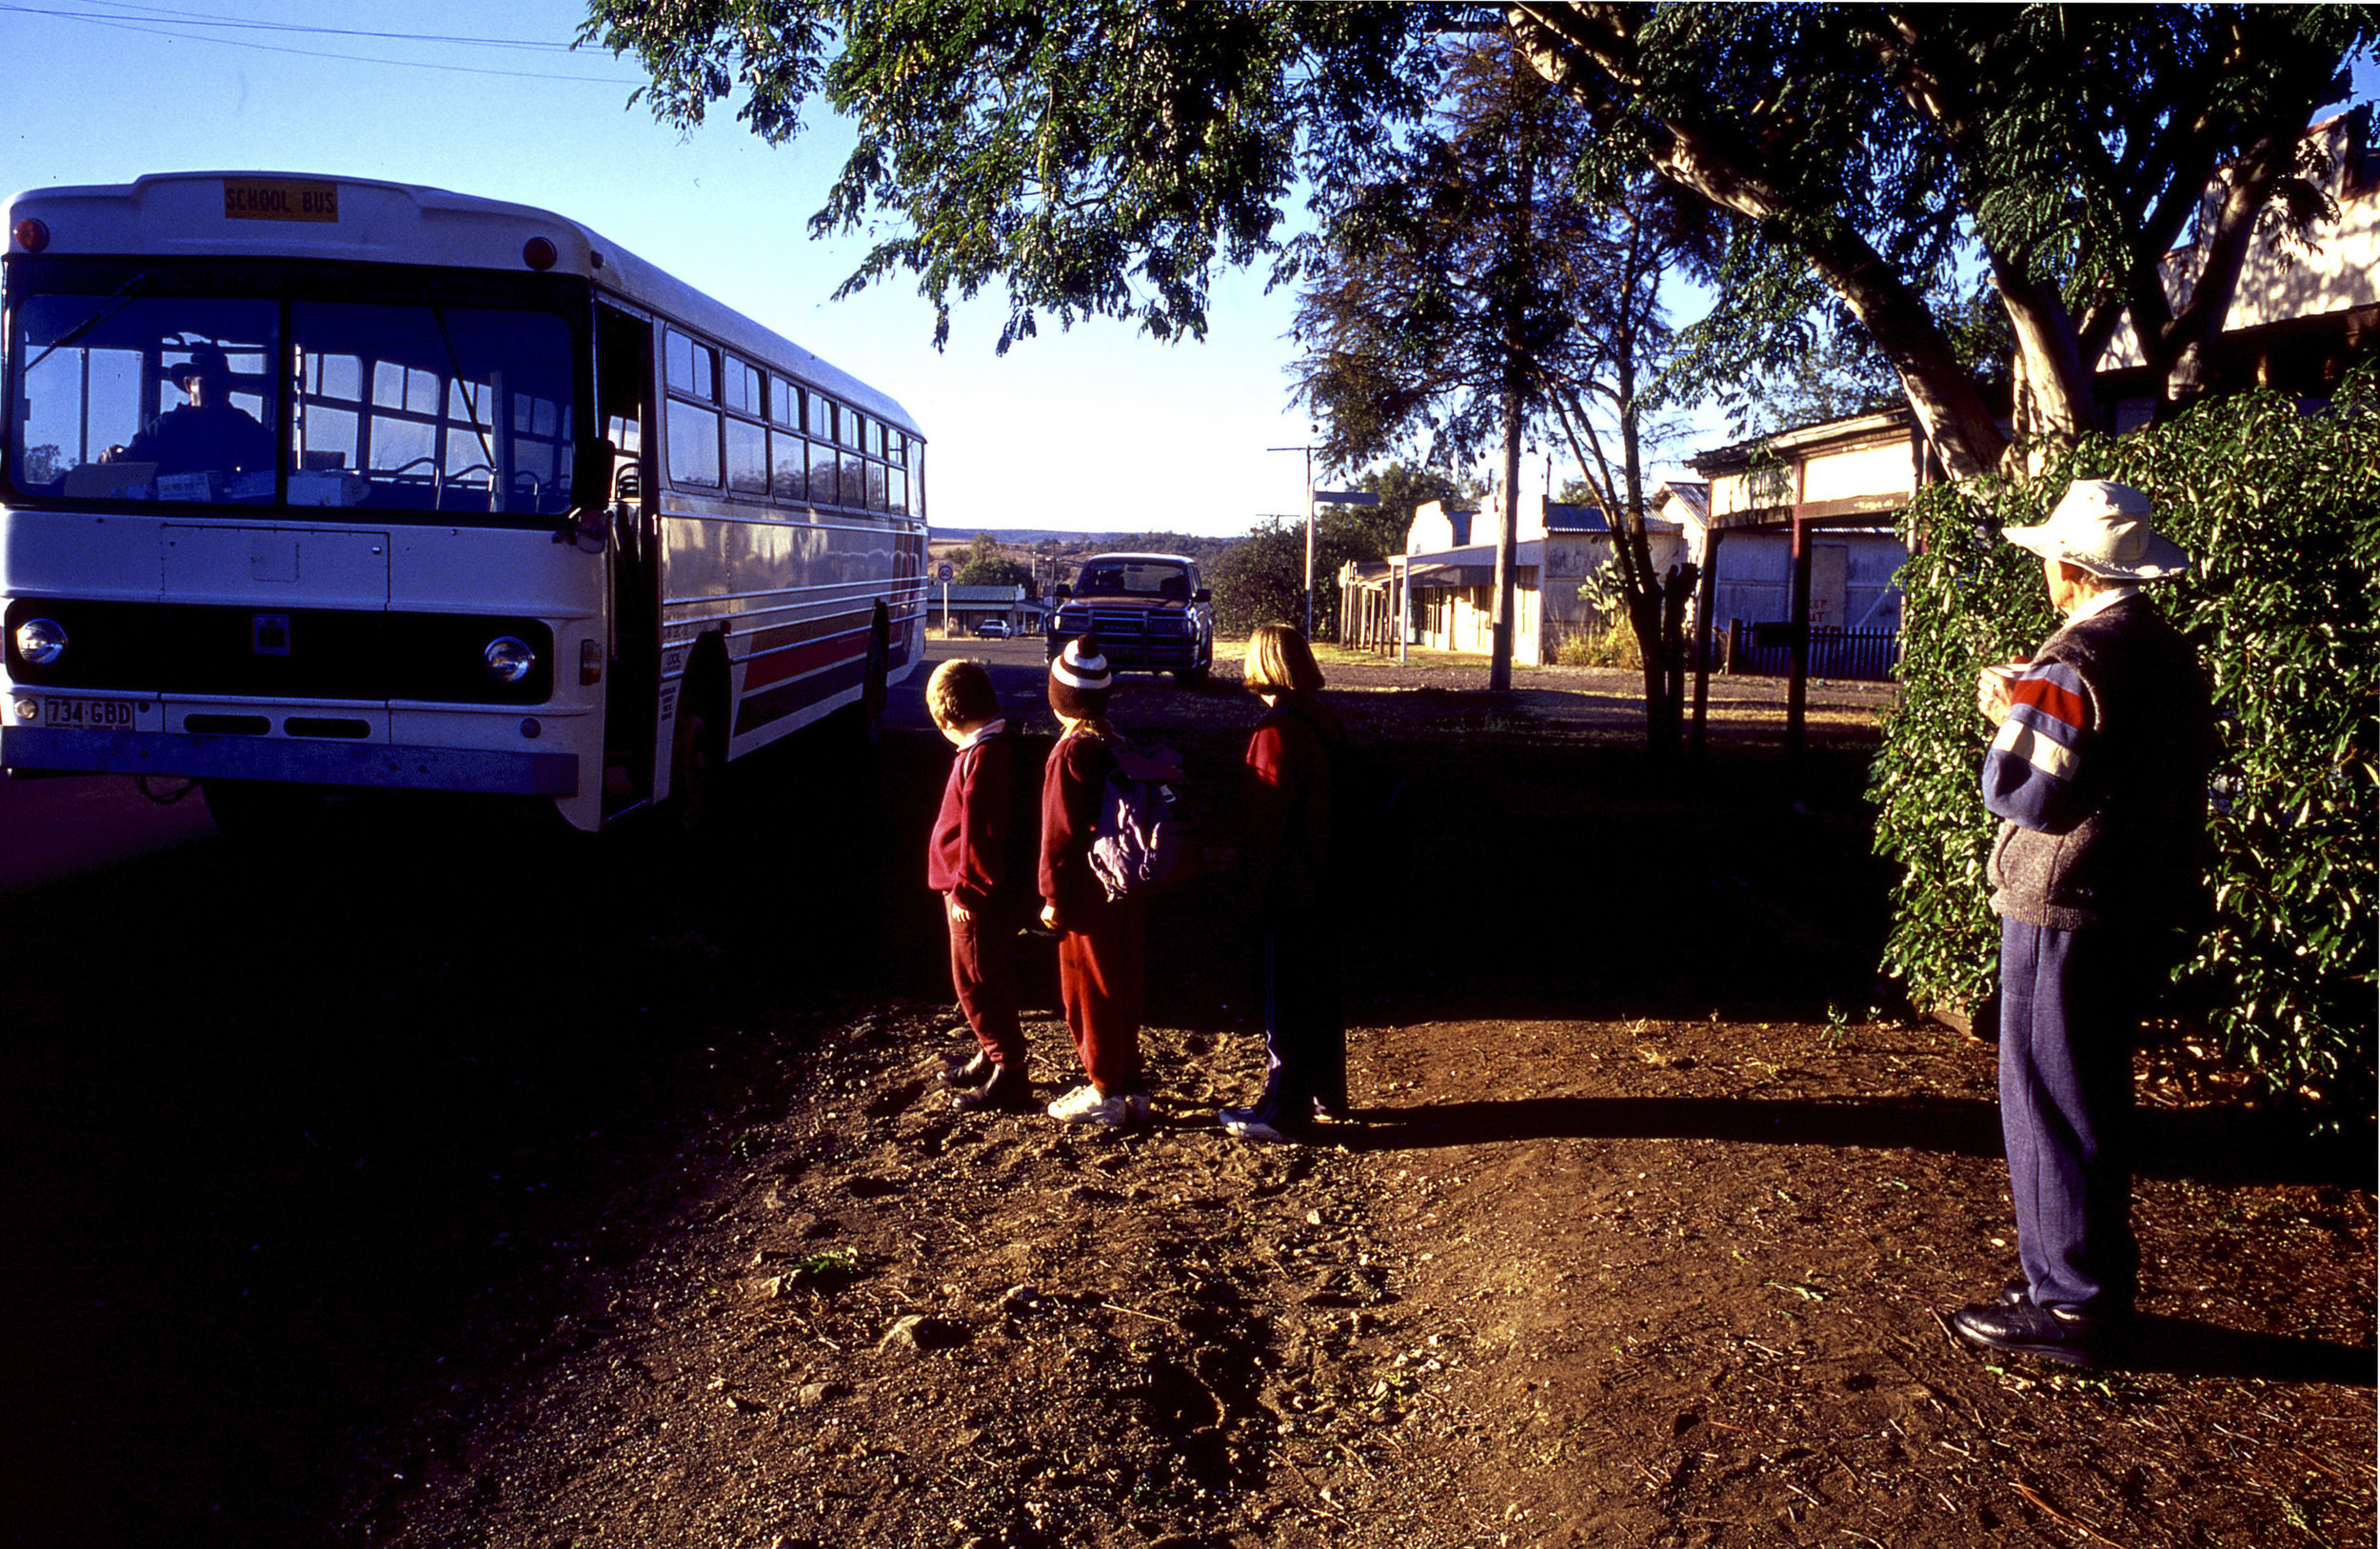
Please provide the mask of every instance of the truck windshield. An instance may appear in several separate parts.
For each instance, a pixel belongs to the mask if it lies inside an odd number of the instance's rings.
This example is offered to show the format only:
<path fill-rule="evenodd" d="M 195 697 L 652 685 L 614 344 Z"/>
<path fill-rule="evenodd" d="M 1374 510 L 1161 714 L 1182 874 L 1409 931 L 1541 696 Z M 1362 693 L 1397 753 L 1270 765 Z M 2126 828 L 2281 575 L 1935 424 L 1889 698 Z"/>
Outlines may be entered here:
<path fill-rule="evenodd" d="M 111 294 L 36 293 L 15 297 L 10 390 L 16 406 L 8 460 L 10 481 L 20 497 L 364 509 L 376 512 L 552 516 L 567 509 L 574 412 L 571 328 L 560 314 L 480 306 L 156 295 L 139 278 Z"/>
<path fill-rule="evenodd" d="M 1160 600 L 1187 600 L 1190 595 L 1189 580 L 1182 566 L 1175 563 L 1110 560 L 1093 562 L 1085 566 L 1079 579 L 1076 591 L 1082 596 L 1140 596 Z"/>

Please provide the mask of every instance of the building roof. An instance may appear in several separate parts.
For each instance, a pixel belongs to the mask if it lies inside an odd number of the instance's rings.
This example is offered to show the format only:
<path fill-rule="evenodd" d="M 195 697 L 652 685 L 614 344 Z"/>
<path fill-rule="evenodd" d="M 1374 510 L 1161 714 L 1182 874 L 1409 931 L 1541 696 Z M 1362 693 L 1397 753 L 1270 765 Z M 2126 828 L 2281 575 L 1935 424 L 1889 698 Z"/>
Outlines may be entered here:
<path fill-rule="evenodd" d="M 1696 520 L 1707 524 L 1710 514 L 1710 484 L 1702 481 L 1666 481 L 1660 487 L 1686 507 Z"/>

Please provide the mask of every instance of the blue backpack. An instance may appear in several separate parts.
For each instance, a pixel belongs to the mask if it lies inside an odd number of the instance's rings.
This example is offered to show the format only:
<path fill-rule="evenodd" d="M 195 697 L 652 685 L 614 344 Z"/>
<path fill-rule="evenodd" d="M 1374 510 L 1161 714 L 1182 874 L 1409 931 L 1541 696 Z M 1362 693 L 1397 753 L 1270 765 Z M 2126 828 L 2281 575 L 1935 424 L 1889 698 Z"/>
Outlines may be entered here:
<path fill-rule="evenodd" d="M 1114 751 L 1115 765 L 1106 781 L 1089 850 L 1089 864 L 1111 902 L 1165 890 L 1181 884 L 1200 870 L 1200 848 L 1192 822 L 1182 810 L 1175 786 L 1186 774 L 1179 755 L 1169 749 L 1120 746 Z"/>

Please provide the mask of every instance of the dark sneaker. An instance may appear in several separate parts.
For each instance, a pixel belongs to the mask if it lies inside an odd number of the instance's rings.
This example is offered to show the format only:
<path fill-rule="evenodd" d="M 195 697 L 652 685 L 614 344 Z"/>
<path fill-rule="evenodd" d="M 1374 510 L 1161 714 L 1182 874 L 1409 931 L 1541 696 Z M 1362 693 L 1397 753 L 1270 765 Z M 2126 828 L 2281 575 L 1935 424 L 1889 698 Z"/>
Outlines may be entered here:
<path fill-rule="evenodd" d="M 1035 1105 L 1030 1081 L 1021 1066 L 987 1062 L 992 1071 L 982 1086 L 966 1086 L 954 1095 L 951 1106 L 958 1111 L 1021 1113 L 1032 1111 Z"/>
<path fill-rule="evenodd" d="M 988 1082 L 1000 1067 L 980 1048 L 969 1061 L 945 1067 L 939 1079 L 943 1085 L 958 1087 L 978 1087 Z"/>
<path fill-rule="evenodd" d="M 2028 1300 L 2014 1303 L 1997 1302 L 1966 1306 L 1950 1318 L 1951 1329 L 1966 1342 L 1987 1349 L 2083 1367 L 2093 1364 L 2104 1330 L 2102 1320 L 2040 1307 Z"/>

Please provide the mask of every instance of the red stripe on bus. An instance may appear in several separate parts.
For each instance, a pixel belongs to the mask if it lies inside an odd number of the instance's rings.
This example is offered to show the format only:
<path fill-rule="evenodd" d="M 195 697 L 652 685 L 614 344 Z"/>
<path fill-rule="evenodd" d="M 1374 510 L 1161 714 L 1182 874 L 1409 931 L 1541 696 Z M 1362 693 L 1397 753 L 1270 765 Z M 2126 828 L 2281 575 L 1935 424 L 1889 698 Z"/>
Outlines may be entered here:
<path fill-rule="evenodd" d="M 748 661 L 744 687 L 748 691 L 863 656 L 868 645 L 863 637 L 856 642 L 849 639 L 829 639 L 756 657 Z"/>

